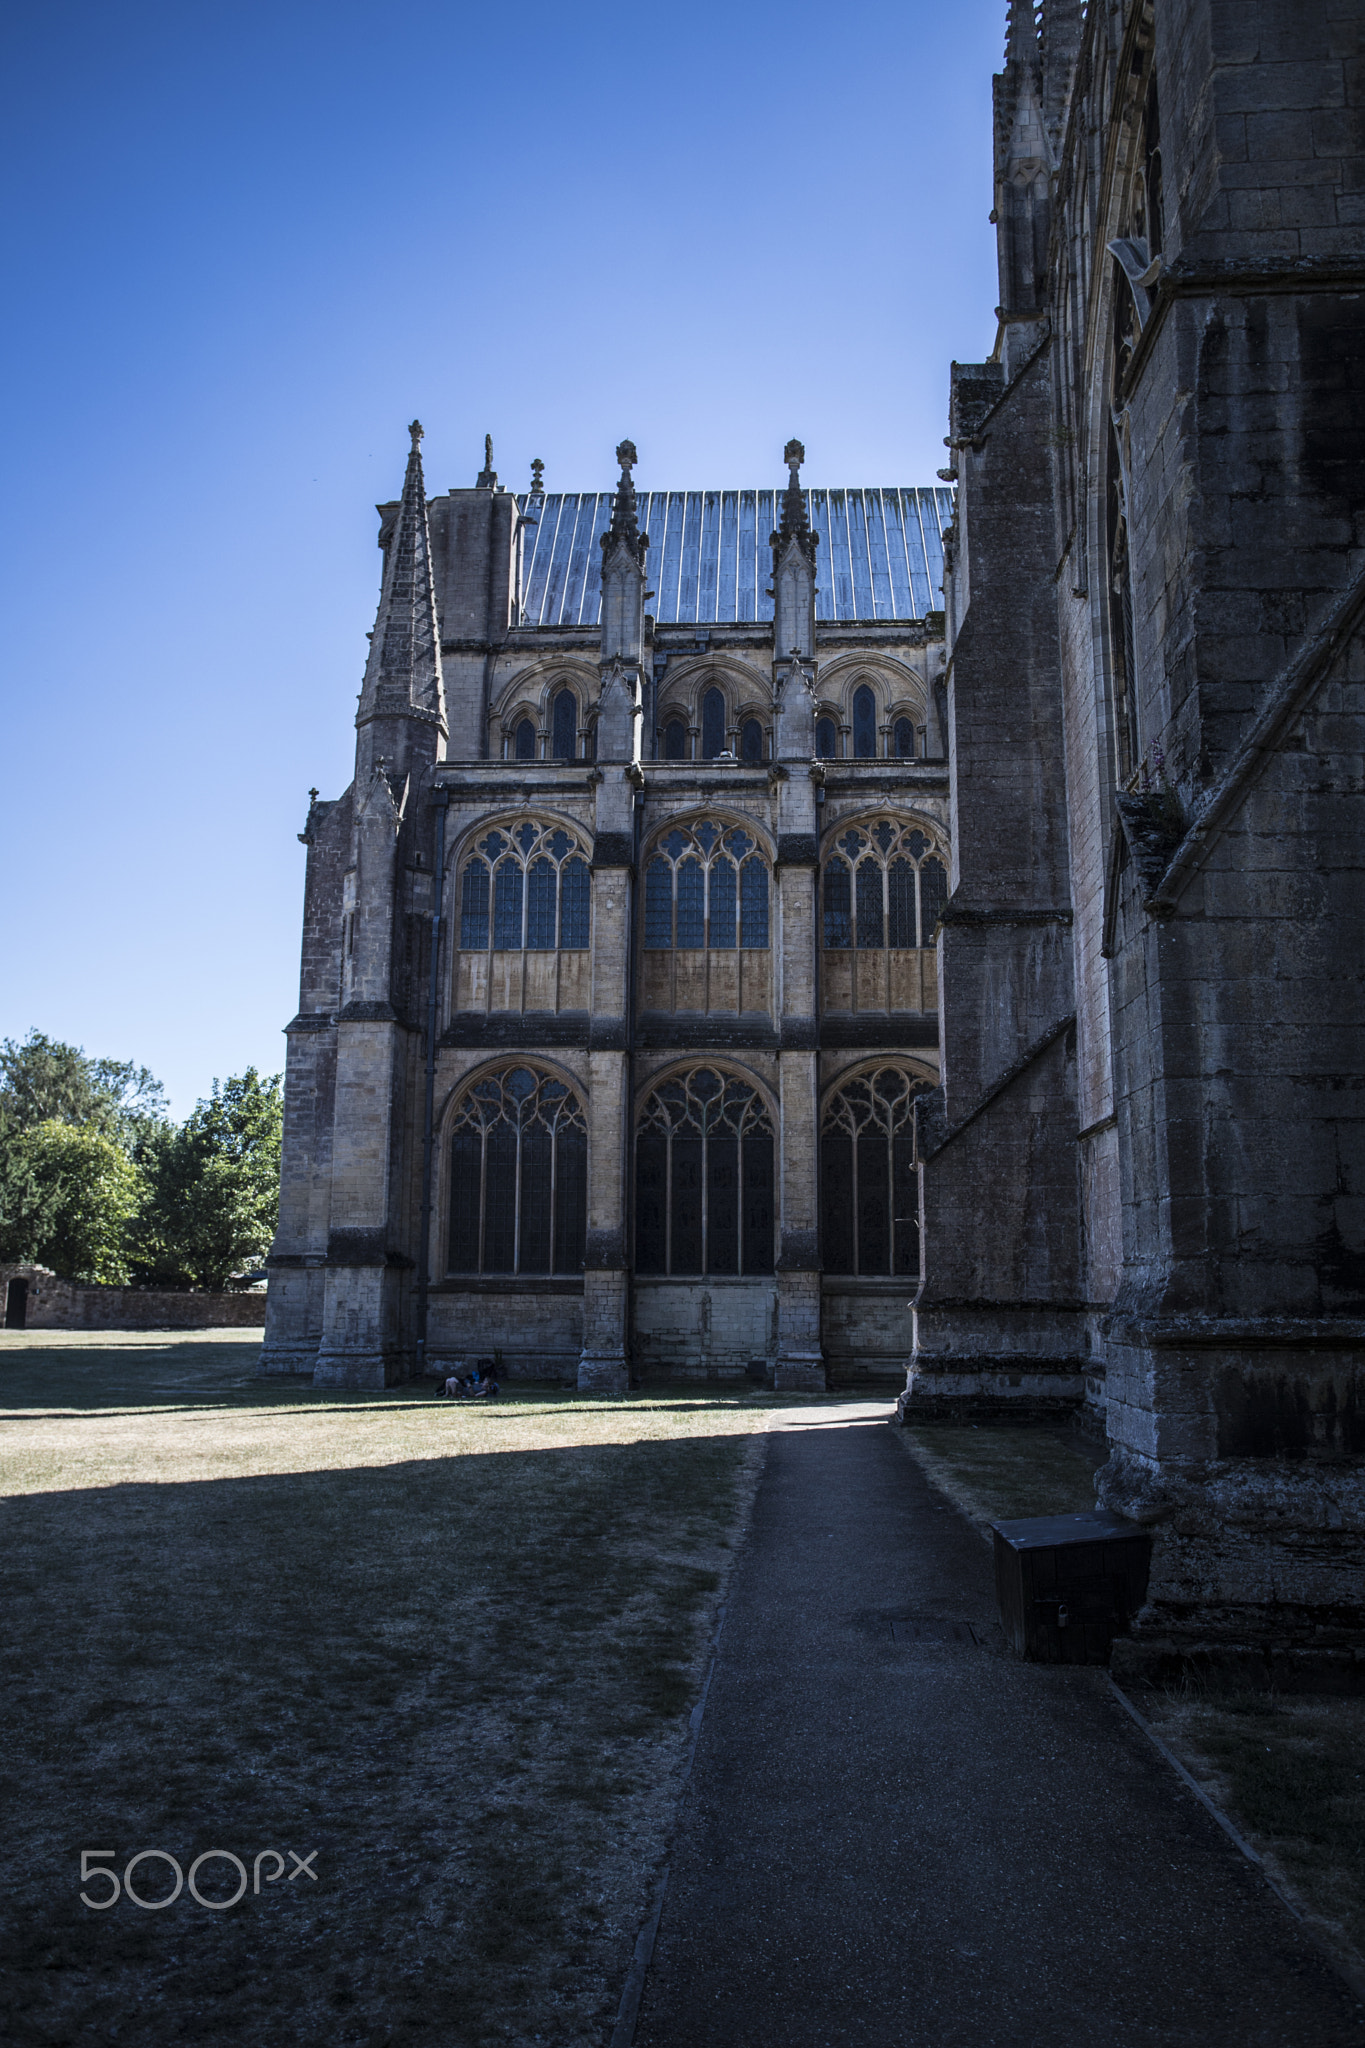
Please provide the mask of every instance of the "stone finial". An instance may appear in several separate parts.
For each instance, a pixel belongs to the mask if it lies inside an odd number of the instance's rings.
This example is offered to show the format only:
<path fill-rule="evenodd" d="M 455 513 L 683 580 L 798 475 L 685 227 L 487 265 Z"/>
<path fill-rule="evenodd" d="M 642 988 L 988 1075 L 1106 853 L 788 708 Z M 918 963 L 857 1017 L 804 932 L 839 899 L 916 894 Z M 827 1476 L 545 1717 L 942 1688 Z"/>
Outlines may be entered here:
<path fill-rule="evenodd" d="M 789 468 L 789 482 L 782 496 L 780 525 L 771 542 L 776 554 L 794 539 L 801 544 L 803 552 L 810 553 L 816 542 L 810 532 L 805 503 L 805 495 L 800 484 L 799 469 L 805 458 L 804 446 L 799 440 L 793 439 L 786 444 L 783 457 Z"/>
<path fill-rule="evenodd" d="M 484 467 L 476 480 L 476 489 L 496 489 L 498 481 L 497 474 L 493 467 L 493 451 L 491 434 L 486 434 L 484 444 Z"/>
<path fill-rule="evenodd" d="M 623 544 L 631 550 L 638 562 L 643 563 L 649 540 L 639 532 L 637 497 L 631 472 L 638 459 L 634 443 L 627 439 L 618 444 L 616 455 L 621 471 L 618 487 L 613 499 L 611 524 L 601 540 L 604 558 L 617 546 Z"/>
<path fill-rule="evenodd" d="M 531 461 L 532 478 L 531 495 L 544 495 L 543 473 L 545 466 L 543 460 L 536 458 Z"/>
<path fill-rule="evenodd" d="M 424 430 L 420 421 L 415 419 L 409 426 L 408 430 L 410 435 L 412 452 L 416 452 L 421 441 L 424 437 Z"/>

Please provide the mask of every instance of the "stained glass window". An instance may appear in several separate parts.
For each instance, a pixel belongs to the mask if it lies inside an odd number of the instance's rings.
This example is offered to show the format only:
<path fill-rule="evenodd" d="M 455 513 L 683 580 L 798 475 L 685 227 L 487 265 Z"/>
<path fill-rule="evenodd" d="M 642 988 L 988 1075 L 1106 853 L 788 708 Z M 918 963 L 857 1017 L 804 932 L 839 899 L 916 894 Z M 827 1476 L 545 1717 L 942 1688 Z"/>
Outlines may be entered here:
<path fill-rule="evenodd" d="M 760 949 L 769 946 L 768 868 L 752 833 L 704 819 L 686 828 L 673 826 L 657 843 L 644 871 L 644 944 L 647 949 L 687 948 Z"/>
<path fill-rule="evenodd" d="M 928 1083 L 890 1065 L 846 1082 L 829 1100 L 822 1120 L 821 1159 L 822 1260 L 826 1272 L 913 1278 L 919 1271 L 918 1187 L 914 1160 L 912 1104 Z"/>
<path fill-rule="evenodd" d="M 764 757 L 764 747 L 763 730 L 759 720 L 749 719 L 742 724 L 740 738 L 740 758 L 746 765 L 756 765 L 761 763 Z"/>
<path fill-rule="evenodd" d="M 552 751 L 554 758 L 561 760 L 574 760 L 577 756 L 578 712 L 577 700 L 572 689 L 562 688 L 555 694 L 552 705 Z"/>
<path fill-rule="evenodd" d="M 636 1265 L 641 1273 L 685 1275 L 769 1274 L 774 1268 L 773 1124 L 761 1099 L 749 1084 L 712 1068 L 700 1067 L 662 1082 L 646 1099 L 639 1122 L 636 1149 Z"/>
<path fill-rule="evenodd" d="M 872 688 L 862 684 L 853 695 L 853 751 L 856 758 L 875 758 L 877 753 L 876 702 Z"/>
<path fill-rule="evenodd" d="M 564 827 L 527 818 L 508 829 L 493 829 L 480 840 L 464 865 L 460 886 L 460 946 L 466 950 L 483 950 L 491 944 L 498 950 L 584 948 L 589 944 L 590 878 L 584 851 Z"/>
<path fill-rule="evenodd" d="M 726 709 L 724 695 L 719 688 L 712 686 L 706 690 L 702 698 L 701 719 L 702 758 L 715 759 L 726 747 Z"/>
<path fill-rule="evenodd" d="M 536 755 L 536 730 L 531 720 L 527 718 L 520 721 L 516 726 L 514 741 L 514 757 L 519 760 L 533 760 Z"/>
<path fill-rule="evenodd" d="M 687 728 L 681 719 L 671 719 L 664 727 L 663 739 L 664 743 L 663 754 L 666 760 L 681 761 L 687 759 Z"/>
<path fill-rule="evenodd" d="M 895 721 L 893 732 L 894 751 L 897 758 L 906 759 L 915 758 L 915 729 L 910 719 L 902 717 Z"/>
<path fill-rule="evenodd" d="M 581 1106 L 572 1091 L 556 1078 L 527 1066 L 511 1066 L 475 1080 L 457 1107 L 450 1140 L 450 1218 L 448 1267 L 451 1274 L 575 1274 L 582 1271 L 586 1228 L 586 1129 Z"/>
<path fill-rule="evenodd" d="M 817 721 L 815 737 L 815 754 L 820 759 L 837 759 L 837 733 L 834 721 L 828 718 L 822 718 Z"/>
<path fill-rule="evenodd" d="M 947 896 L 946 866 L 925 832 L 884 817 L 868 827 L 843 832 L 825 863 L 823 877 L 824 947 L 829 950 L 927 947 L 933 945 L 935 925 Z"/>

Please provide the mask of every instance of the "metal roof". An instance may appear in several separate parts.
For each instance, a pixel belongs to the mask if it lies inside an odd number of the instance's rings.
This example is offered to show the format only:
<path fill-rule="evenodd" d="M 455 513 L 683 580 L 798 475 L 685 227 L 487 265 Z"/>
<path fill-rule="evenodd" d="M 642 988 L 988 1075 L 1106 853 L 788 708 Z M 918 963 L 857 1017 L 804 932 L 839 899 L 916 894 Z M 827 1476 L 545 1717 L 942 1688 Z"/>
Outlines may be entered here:
<path fill-rule="evenodd" d="M 807 515 L 821 542 L 817 557 L 816 619 L 833 622 L 919 619 L 942 606 L 942 530 L 951 517 L 951 492 L 946 488 L 806 490 Z M 772 619 L 770 536 L 780 522 L 780 490 L 740 490 L 638 493 L 640 528 L 649 534 L 647 569 L 648 608 L 659 623 L 758 623 Z M 540 626 L 591 626 L 600 616 L 600 538 L 611 520 L 611 492 L 544 494 L 536 523 L 525 531 L 524 623 Z M 518 508 L 525 515 L 532 501 L 519 495 Z"/>

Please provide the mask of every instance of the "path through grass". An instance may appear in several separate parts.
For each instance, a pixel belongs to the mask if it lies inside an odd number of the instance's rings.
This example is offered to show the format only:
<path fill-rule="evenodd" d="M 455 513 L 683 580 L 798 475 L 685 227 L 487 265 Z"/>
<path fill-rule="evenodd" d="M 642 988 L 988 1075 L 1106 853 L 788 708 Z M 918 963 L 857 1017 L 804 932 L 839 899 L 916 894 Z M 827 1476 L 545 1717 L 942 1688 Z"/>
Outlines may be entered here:
<path fill-rule="evenodd" d="M 3 1758 L 11 1871 L 0 1910 L 9 1965 L 1 2008 L 10 2040 L 51 2045 L 99 2040 L 401 2044 L 599 2043 L 614 2006 L 669 1821 L 689 1708 L 772 1397 L 667 1392 L 585 1401 L 548 1387 L 475 1409 L 437 1401 L 427 1387 L 361 1395 L 251 1378 L 257 1337 L 72 1339 L 35 1333 L 0 1339 L 5 1459 L 0 1535 L 7 1668 Z M 81 1905 L 81 1850 L 112 1850 L 116 1872 L 139 1850 L 167 1850 L 186 1872 L 201 1851 L 280 1852 L 285 1874 L 221 1913 L 181 1896 L 164 1911 Z M 163 1897 L 175 1880 L 169 1864 L 151 1859 L 132 1873 L 144 1898 Z M 238 1882 L 222 1860 L 200 1870 L 199 1890 L 223 1899 Z M 316 1850 L 316 1882 L 288 1861 Z"/>

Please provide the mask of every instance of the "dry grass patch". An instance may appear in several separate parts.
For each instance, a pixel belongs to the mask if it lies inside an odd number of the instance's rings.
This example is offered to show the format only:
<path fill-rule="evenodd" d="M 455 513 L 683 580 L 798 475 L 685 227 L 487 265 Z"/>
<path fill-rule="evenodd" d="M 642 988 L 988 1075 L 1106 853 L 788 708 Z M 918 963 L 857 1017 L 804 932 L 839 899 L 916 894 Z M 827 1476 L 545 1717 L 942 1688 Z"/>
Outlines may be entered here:
<path fill-rule="evenodd" d="M 0 1352 L 6 1450 L 1 1553 L 8 1671 L 3 1767 L 10 1814 L 4 2012 L 9 2039 L 46 2045 L 108 2039 L 408 2044 L 599 2043 L 605 2034 L 665 1838 L 706 1641 L 753 1477 L 771 1397 L 651 1393 L 613 1402 L 530 1389 L 492 1406 L 456 1407 L 413 1387 L 367 1396 L 251 1379 L 256 1336 L 208 1340 L 4 1338 Z M 219 1914 L 182 1897 L 163 1912 L 81 1905 L 80 1851 L 167 1849 L 186 1869 L 202 1850 L 317 1852 L 317 1880 L 284 1878 Z M 133 1879 L 150 1899 L 170 1888 L 169 1867 L 150 1862 Z M 225 1896 L 236 1877 L 223 1863 L 201 1873 L 204 1894 Z"/>
<path fill-rule="evenodd" d="M 1365 1971 L 1365 1699 L 1319 1698 L 1228 1691 L 1193 1682 L 1181 1688 L 1141 1696 L 1142 1709 L 1164 1740 L 1209 1795 L 1229 1815 L 1330 1946 L 1359 1971 Z"/>
<path fill-rule="evenodd" d="M 985 1533 L 993 1520 L 1082 1512 L 1095 1506 L 1094 1471 L 1106 1454 L 1104 1448 L 1061 1426 L 937 1424 L 912 1427 L 896 1433 L 930 1479 Z"/>

